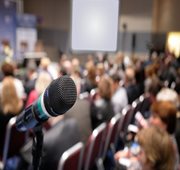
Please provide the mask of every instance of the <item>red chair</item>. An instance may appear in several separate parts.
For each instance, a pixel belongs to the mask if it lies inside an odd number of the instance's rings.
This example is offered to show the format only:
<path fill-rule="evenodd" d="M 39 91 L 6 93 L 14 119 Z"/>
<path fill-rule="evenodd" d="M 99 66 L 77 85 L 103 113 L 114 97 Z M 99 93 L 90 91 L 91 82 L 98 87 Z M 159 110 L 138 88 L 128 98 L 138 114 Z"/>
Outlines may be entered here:
<path fill-rule="evenodd" d="M 113 152 L 115 152 L 115 149 L 117 142 L 118 137 L 120 133 L 120 129 L 121 130 L 124 117 L 123 115 L 117 114 L 112 118 L 111 119 L 107 127 L 106 137 L 104 139 L 104 145 L 102 155 L 103 160 L 105 159 L 107 151 L 109 150 L 107 149 L 113 149 Z"/>
<path fill-rule="evenodd" d="M 131 122 L 133 117 L 134 111 L 133 107 L 131 105 L 127 105 L 122 111 L 122 113 L 124 117 L 122 124 L 121 135 L 122 139 L 125 138 L 126 132 L 127 134 L 128 127 Z"/>
<path fill-rule="evenodd" d="M 142 113 L 145 118 L 149 118 L 150 114 L 150 113 L 149 110 L 150 112 L 150 107 L 153 101 L 150 95 L 149 94 L 145 94 L 143 95 L 144 99 L 142 103 L 141 107 L 139 111 Z M 147 114 L 148 112 L 149 114 Z"/>
<path fill-rule="evenodd" d="M 81 142 L 79 142 L 73 146 L 69 149 L 63 153 L 60 159 L 58 166 L 58 170 L 81 170 L 82 162 L 82 158 L 84 146 L 85 145 Z"/>
<path fill-rule="evenodd" d="M 88 170 L 92 169 L 94 165 L 98 166 L 98 161 L 100 157 L 100 153 L 102 145 L 102 142 L 105 135 L 106 129 L 106 123 L 103 123 L 100 125 L 95 129 L 94 129 L 87 142 L 85 149 L 83 163 L 84 161 L 83 168 L 84 170 Z"/>
<path fill-rule="evenodd" d="M 14 117 L 10 119 L 7 125 L 6 130 L 5 140 L 4 145 L 3 154 L 2 163 L 4 167 L 8 158 L 15 155 L 19 153 L 20 148 L 24 145 L 27 137 L 26 132 L 21 132 L 17 131 L 15 124 L 16 120 L 16 117 Z"/>

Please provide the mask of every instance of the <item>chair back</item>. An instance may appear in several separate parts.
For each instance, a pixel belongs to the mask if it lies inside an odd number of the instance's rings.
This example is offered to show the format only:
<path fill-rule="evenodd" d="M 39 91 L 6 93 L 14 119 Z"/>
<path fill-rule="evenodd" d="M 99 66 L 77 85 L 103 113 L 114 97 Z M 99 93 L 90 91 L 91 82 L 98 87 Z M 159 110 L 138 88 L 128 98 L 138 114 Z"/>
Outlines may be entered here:
<path fill-rule="evenodd" d="M 16 120 L 17 117 L 14 117 L 10 119 L 7 125 L 6 130 L 4 146 L 3 152 L 3 156 L 2 160 L 4 167 L 6 163 L 8 157 L 18 154 L 21 147 L 25 144 L 26 138 L 27 137 L 26 132 L 21 132 L 17 131 L 15 124 Z"/>
<path fill-rule="evenodd" d="M 124 136 L 127 132 L 128 126 L 131 122 L 133 117 L 134 111 L 132 106 L 131 105 L 127 105 L 122 111 L 122 113 L 124 117 L 122 124 L 122 127 L 121 132 L 122 136 L 120 137 L 124 137 Z"/>
<path fill-rule="evenodd" d="M 152 99 L 149 94 L 144 94 L 144 99 L 141 106 L 140 110 L 139 110 L 145 118 L 149 118 L 150 114 L 149 110 L 150 112 L 150 108 L 152 103 Z"/>
<path fill-rule="evenodd" d="M 89 138 L 89 140 L 88 140 L 85 148 L 84 161 L 84 170 L 88 170 L 92 168 L 97 162 L 96 162 L 100 156 L 100 153 L 102 145 L 102 141 L 104 137 L 106 130 L 106 123 L 104 123 L 100 124 L 96 129 L 95 128 Z"/>
<path fill-rule="evenodd" d="M 58 170 L 81 170 L 83 150 L 84 148 L 84 144 L 81 142 L 79 142 L 73 146 L 63 153 L 59 161 L 58 168 Z"/>
<path fill-rule="evenodd" d="M 135 115 L 138 111 L 142 113 L 142 114 L 145 118 L 149 118 L 150 115 L 148 115 L 149 113 L 150 107 L 152 103 L 152 101 L 149 94 L 142 94 L 141 96 L 132 103 L 132 107 L 134 108 L 134 112 L 133 116 L 132 123 L 134 123 L 134 117 Z"/>
<path fill-rule="evenodd" d="M 120 114 L 116 114 L 114 117 L 113 116 L 107 126 L 106 135 L 104 139 L 104 144 L 102 154 L 103 161 L 104 160 L 108 149 L 111 147 L 109 146 L 113 146 L 115 148 L 119 133 L 120 133 L 120 129 L 122 128 L 123 117 L 124 116 Z"/>

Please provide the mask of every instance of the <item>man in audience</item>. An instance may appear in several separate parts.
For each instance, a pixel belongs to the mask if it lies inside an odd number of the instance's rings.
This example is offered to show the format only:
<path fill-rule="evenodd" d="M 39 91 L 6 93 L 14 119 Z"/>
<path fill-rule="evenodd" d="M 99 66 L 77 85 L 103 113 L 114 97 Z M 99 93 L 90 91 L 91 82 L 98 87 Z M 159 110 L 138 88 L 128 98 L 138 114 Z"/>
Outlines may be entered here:
<path fill-rule="evenodd" d="M 41 170 L 48 170 L 52 169 L 53 170 L 57 169 L 58 163 L 61 156 L 65 151 L 75 144 L 80 141 L 80 134 L 78 126 L 76 120 L 71 118 L 72 119 L 64 119 L 64 118 L 63 114 L 62 116 L 54 117 L 50 118 L 48 121 L 51 127 L 48 131 L 44 133 L 43 151 L 42 158 Z M 32 165 L 32 154 L 31 156 L 32 150 L 32 141 L 28 143 L 22 148 L 21 153 L 22 157 L 25 161 L 31 165 Z"/>
<path fill-rule="evenodd" d="M 134 100 L 138 98 L 140 94 L 139 91 L 137 84 L 136 86 L 135 73 L 135 69 L 134 71 L 133 67 L 128 67 L 127 69 L 126 67 L 125 74 L 125 86 L 127 93 L 128 99 L 128 103 L 131 104 Z"/>
<path fill-rule="evenodd" d="M 122 109 L 128 104 L 128 99 L 126 89 L 123 87 L 122 86 L 120 83 L 121 83 L 120 80 L 120 76 L 119 78 L 118 74 L 115 74 L 111 76 L 112 80 L 113 84 L 112 82 L 113 94 L 111 100 L 113 107 L 115 115 L 116 114 L 121 113 Z"/>

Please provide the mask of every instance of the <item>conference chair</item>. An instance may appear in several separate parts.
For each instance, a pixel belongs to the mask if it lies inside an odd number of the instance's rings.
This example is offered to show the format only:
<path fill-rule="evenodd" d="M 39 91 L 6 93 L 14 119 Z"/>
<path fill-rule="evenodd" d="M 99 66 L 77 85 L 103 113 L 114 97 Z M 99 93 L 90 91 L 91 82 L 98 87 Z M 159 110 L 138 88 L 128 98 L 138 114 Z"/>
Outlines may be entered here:
<path fill-rule="evenodd" d="M 127 133 L 128 127 L 131 122 L 133 117 L 134 111 L 133 107 L 131 105 L 127 105 L 122 111 L 122 115 L 124 116 L 122 124 L 122 127 L 120 133 L 121 138 L 124 140 Z"/>
<path fill-rule="evenodd" d="M 94 101 L 99 94 L 98 88 L 95 88 L 90 91 L 91 100 Z"/>
<path fill-rule="evenodd" d="M 142 102 L 140 110 L 139 110 L 146 119 L 150 117 L 150 107 L 152 103 L 152 99 L 149 94 L 143 94 L 144 100 Z"/>
<path fill-rule="evenodd" d="M 109 149 L 111 149 L 114 154 L 115 152 L 115 150 L 117 142 L 120 132 L 120 129 L 121 131 L 124 116 L 120 114 L 116 114 L 114 117 L 113 116 L 107 126 L 106 135 L 104 139 L 104 145 L 102 151 L 103 149 L 102 154 L 102 159 L 104 160 L 106 156 L 106 154 Z"/>
<path fill-rule="evenodd" d="M 10 119 L 7 125 L 6 130 L 4 145 L 2 161 L 3 166 L 7 165 L 6 164 L 7 159 L 10 157 L 18 154 L 21 147 L 24 145 L 27 138 L 26 132 L 21 132 L 17 131 L 15 124 L 16 120 L 17 117 L 14 117 Z"/>
<path fill-rule="evenodd" d="M 100 150 L 101 152 L 102 143 L 104 136 L 105 138 L 106 126 L 107 126 L 106 123 L 103 123 L 98 126 L 98 127 L 94 129 L 87 142 L 86 145 L 85 149 L 83 163 L 84 161 L 83 168 L 85 170 L 90 170 L 96 166 L 97 167 L 99 166 Z"/>
<path fill-rule="evenodd" d="M 137 112 L 140 112 L 143 116 L 144 118 L 148 118 L 150 115 L 149 116 L 150 112 L 149 113 L 150 106 L 152 102 L 150 98 L 149 94 L 142 94 L 140 97 L 135 100 L 132 104 L 133 112 L 132 119 L 130 123 L 133 124 L 137 123 L 135 121 L 135 116 Z"/>
<path fill-rule="evenodd" d="M 79 99 L 84 100 L 85 99 L 89 101 L 90 101 L 90 97 L 91 97 L 89 93 L 90 92 L 84 92 L 79 94 Z"/>
<path fill-rule="evenodd" d="M 82 163 L 82 159 L 84 148 L 84 144 L 81 142 L 79 142 L 73 146 L 63 153 L 59 161 L 58 168 L 58 170 L 81 170 Z"/>

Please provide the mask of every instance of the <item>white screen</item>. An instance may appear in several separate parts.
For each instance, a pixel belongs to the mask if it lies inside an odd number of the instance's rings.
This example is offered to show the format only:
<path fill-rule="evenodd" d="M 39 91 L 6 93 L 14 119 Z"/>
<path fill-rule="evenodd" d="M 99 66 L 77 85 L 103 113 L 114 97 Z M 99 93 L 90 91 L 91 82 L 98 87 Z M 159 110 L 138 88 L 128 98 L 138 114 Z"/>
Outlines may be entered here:
<path fill-rule="evenodd" d="M 83 51 L 115 51 L 117 47 L 117 42 L 118 24 L 119 10 L 118 12 L 119 6 L 119 0 L 72 0 L 72 21 L 71 44 L 72 50 Z"/>

